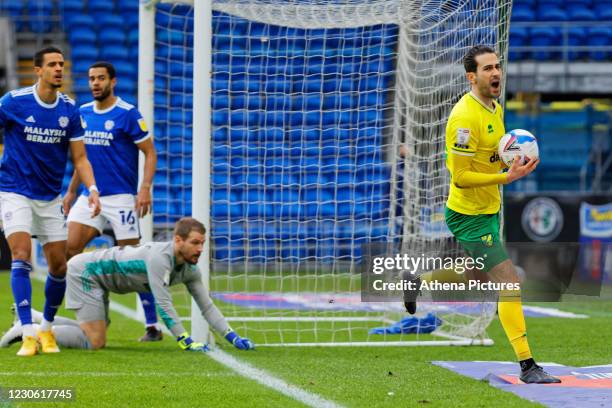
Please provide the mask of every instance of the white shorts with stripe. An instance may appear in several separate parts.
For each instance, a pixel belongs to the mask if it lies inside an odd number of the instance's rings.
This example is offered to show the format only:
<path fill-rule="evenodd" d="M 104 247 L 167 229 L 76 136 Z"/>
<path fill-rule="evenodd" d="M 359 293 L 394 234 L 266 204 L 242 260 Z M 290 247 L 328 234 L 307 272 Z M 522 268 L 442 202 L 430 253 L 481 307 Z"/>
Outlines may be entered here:
<path fill-rule="evenodd" d="M 22 195 L 10 192 L 0 192 L 0 207 L 5 237 L 7 237 L 16 232 L 26 232 L 32 236 L 36 236 L 42 245 L 52 242 L 63 241 L 67 240 L 67 233 L 66 224 L 62 210 L 62 201 L 59 195 L 55 199 L 48 201 L 31 199 Z"/>
<path fill-rule="evenodd" d="M 130 194 L 118 194 L 116 195 L 104 196 L 100 197 L 101 211 L 98 216 L 91 218 L 92 211 L 89 207 L 88 202 L 88 197 L 83 195 L 79 196 L 76 202 L 70 210 L 67 221 L 74 222 L 93 227 L 102 233 L 105 227 L 107 222 L 111 225 L 117 240 L 123 240 L 140 238 L 140 232 L 138 218 L 135 209 L 135 196 Z"/>

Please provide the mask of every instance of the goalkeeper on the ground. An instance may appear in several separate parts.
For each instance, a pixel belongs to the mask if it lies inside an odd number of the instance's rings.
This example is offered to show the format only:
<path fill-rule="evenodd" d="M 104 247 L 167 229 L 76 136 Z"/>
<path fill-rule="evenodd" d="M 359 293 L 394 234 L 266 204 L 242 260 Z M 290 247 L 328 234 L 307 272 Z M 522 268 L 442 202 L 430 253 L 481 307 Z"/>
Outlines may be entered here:
<path fill-rule="evenodd" d="M 159 314 L 167 327 L 173 334 L 182 349 L 192 351 L 208 351 L 207 345 L 193 341 L 185 329 L 173 305 L 170 286 L 183 283 L 197 304 L 203 316 L 213 328 L 238 349 L 249 350 L 255 347 L 249 339 L 239 337 L 229 326 L 226 319 L 212 301 L 208 291 L 202 282 L 201 273 L 196 265 L 202 252 L 205 239 L 205 226 L 194 218 L 186 217 L 179 220 L 175 225 L 173 242 L 151 242 L 136 246 L 117 247 L 80 254 L 71 259 L 68 264 L 66 303 L 66 308 L 75 311 L 79 328 L 76 324 L 58 325 L 54 327 L 57 342 L 66 347 L 97 349 L 106 346 L 106 334 L 108 325 L 109 293 L 150 292 L 154 295 Z M 18 328 L 10 330 L 15 334 Z"/>

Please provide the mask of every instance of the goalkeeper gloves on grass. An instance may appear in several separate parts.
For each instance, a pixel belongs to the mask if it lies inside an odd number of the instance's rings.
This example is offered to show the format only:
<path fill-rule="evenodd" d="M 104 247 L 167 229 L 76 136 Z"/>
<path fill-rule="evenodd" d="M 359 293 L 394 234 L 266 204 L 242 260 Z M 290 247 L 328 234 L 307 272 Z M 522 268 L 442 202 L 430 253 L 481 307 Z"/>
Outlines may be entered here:
<path fill-rule="evenodd" d="M 255 347 L 254 343 L 247 338 L 242 338 L 233 331 L 234 330 L 229 329 L 225 335 L 225 339 L 230 343 L 240 350 L 253 350 Z"/>
<path fill-rule="evenodd" d="M 181 349 L 186 351 L 205 352 L 211 351 L 210 350 L 207 344 L 196 342 L 193 341 L 187 332 L 181 334 L 177 339 L 178 344 Z"/>

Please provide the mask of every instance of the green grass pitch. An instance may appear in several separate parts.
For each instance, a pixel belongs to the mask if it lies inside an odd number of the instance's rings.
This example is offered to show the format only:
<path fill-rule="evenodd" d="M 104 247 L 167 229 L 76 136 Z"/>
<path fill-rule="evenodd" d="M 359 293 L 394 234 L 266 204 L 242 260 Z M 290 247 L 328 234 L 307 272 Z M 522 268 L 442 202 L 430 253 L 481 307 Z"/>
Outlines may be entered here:
<path fill-rule="evenodd" d="M 71 407 L 297 407 L 301 404 L 275 391 L 243 377 L 205 356 L 180 351 L 173 340 L 167 336 L 158 344 L 143 344 L 136 341 L 143 331 L 142 325 L 112 312 L 107 348 L 96 352 L 65 349 L 58 355 L 41 355 L 30 358 L 16 358 L 17 345 L 0 350 L 0 387 L 75 387 L 76 403 L 0 403 L 0 406 L 38 407 L 45 406 Z M 491 347 L 386 347 L 346 348 L 261 348 L 253 352 L 239 352 L 224 342 L 218 342 L 220 347 L 234 356 L 291 384 L 346 407 L 521 407 L 537 405 L 491 387 L 485 383 L 465 378 L 430 364 L 431 360 L 514 360 L 514 355 L 496 318 L 487 331 L 496 344 Z M 577 366 L 611 363 L 612 355 L 609 340 L 612 336 L 612 300 L 594 299 L 547 305 L 589 315 L 588 319 L 527 318 L 529 338 L 533 353 L 538 361 L 548 361 Z M 12 300 L 8 273 L 0 273 L 0 333 L 8 328 L 12 319 L 9 309 Z M 43 309 L 43 284 L 34 280 L 34 307 Z M 112 297 L 117 301 L 132 307 L 135 303 L 133 295 Z M 70 316 L 63 309 L 60 314 Z"/>

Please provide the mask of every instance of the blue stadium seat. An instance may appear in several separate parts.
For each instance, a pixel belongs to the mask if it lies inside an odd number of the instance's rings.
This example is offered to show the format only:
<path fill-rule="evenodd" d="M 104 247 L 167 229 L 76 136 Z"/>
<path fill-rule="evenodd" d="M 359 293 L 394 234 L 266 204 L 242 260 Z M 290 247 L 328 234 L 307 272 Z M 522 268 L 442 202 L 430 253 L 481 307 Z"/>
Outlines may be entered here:
<path fill-rule="evenodd" d="M 609 7 L 598 7 L 595 9 L 596 13 L 597 20 L 600 21 L 612 21 L 612 3 L 607 6 Z"/>
<path fill-rule="evenodd" d="M 567 9 L 568 8 L 574 6 L 581 5 L 591 9 L 593 1 L 594 0 L 565 0 L 564 3 Z"/>
<path fill-rule="evenodd" d="M 583 51 L 573 51 L 575 46 L 582 46 L 586 45 L 586 30 L 581 27 L 570 27 L 567 33 L 567 39 L 569 47 L 568 58 L 570 60 L 575 60 L 584 58 L 587 54 Z"/>
<path fill-rule="evenodd" d="M 595 21 L 597 17 L 595 13 L 591 9 L 584 6 L 575 6 L 573 7 L 569 7 L 567 12 L 568 16 L 568 20 L 573 21 Z"/>
<path fill-rule="evenodd" d="M 544 21 L 567 21 L 568 17 L 567 13 L 561 8 L 557 7 L 544 7 L 540 6 L 537 11 L 537 20 Z"/>
<path fill-rule="evenodd" d="M 17 17 L 21 16 L 24 8 L 24 4 L 23 0 L 3 0 L 0 4 L 3 11 L 7 14 L 12 17 Z"/>
<path fill-rule="evenodd" d="M 78 75 L 87 76 L 88 72 L 90 66 L 98 60 L 98 58 L 90 59 L 80 58 L 72 61 L 72 73 Z M 97 52 L 97 49 L 92 47 L 93 50 Z"/>
<path fill-rule="evenodd" d="M 137 13 L 128 13 L 130 14 L 125 14 L 123 15 L 125 22 L 125 28 L 130 29 L 138 28 L 139 26 L 139 14 Z"/>
<path fill-rule="evenodd" d="M 31 32 L 39 34 L 51 32 L 53 26 L 51 17 L 53 12 L 53 3 L 49 0 L 35 0 L 37 1 L 30 0 L 27 6 L 28 14 L 28 26 Z"/>
<path fill-rule="evenodd" d="M 609 46 L 612 40 L 612 30 L 607 27 L 592 27 L 587 30 L 587 39 L 586 39 L 588 47 Z M 601 61 L 604 60 L 608 57 L 609 53 L 605 51 L 597 50 L 593 50 L 588 53 L 590 59 L 597 61 Z"/>
<path fill-rule="evenodd" d="M 81 45 L 90 44 L 90 46 L 94 46 L 97 38 L 95 31 L 90 28 L 82 28 L 78 27 L 80 28 L 75 28 L 71 29 L 68 33 L 68 39 L 71 44 L 77 44 Z"/>
<path fill-rule="evenodd" d="M 124 30 L 120 28 L 104 28 L 99 31 L 99 41 L 103 49 L 104 48 L 111 45 L 116 45 L 125 46 L 126 39 L 126 35 Z"/>
<path fill-rule="evenodd" d="M 125 26 L 125 22 L 124 18 L 120 15 L 107 13 L 101 13 L 95 16 L 96 23 L 99 28 L 101 33 L 107 30 L 122 30 Z"/>
<path fill-rule="evenodd" d="M 77 43 L 72 46 L 71 52 L 71 56 L 74 61 L 78 61 L 84 59 L 88 61 L 96 61 L 98 58 L 98 51 L 97 47 L 93 47 L 89 45 L 80 45 Z"/>
<path fill-rule="evenodd" d="M 139 11 L 139 4 L 138 0 L 121 0 L 120 2 L 119 0 L 117 5 L 119 13 L 123 14 L 124 15 L 135 14 L 137 15 Z"/>
<path fill-rule="evenodd" d="M 114 12 L 114 2 L 106 0 L 88 0 L 88 8 L 89 12 L 93 15 L 100 13 L 110 13 Z"/>
<path fill-rule="evenodd" d="M 533 7 L 537 5 L 538 0 L 513 0 L 512 6 L 513 8 L 513 12 L 515 7 Z"/>
<path fill-rule="evenodd" d="M 64 23 L 69 35 L 70 31 L 79 28 L 93 29 L 95 27 L 95 23 L 94 19 L 90 16 L 85 14 L 75 14 L 68 19 L 70 20 L 65 20 Z"/>
<path fill-rule="evenodd" d="M 52 0 L 29 0 L 27 3 L 27 8 L 29 15 L 40 15 L 49 16 L 53 13 L 54 4 Z M 21 2 L 17 2 L 18 4 Z"/>
<path fill-rule="evenodd" d="M 101 48 L 100 54 L 100 58 L 104 60 L 115 62 L 120 61 L 129 61 L 129 55 L 128 51 L 125 46 L 112 45 L 108 45 Z"/>
<path fill-rule="evenodd" d="M 184 43 L 186 34 L 182 31 L 176 30 L 162 30 L 157 33 L 156 41 L 159 41 L 160 43 L 176 45 L 183 45 Z"/>
<path fill-rule="evenodd" d="M 119 95 L 135 94 L 137 90 L 137 83 L 131 79 L 124 77 L 117 81 L 115 88 L 115 92 Z"/>
<path fill-rule="evenodd" d="M 116 70 L 118 81 L 119 82 L 124 79 L 137 80 L 137 67 L 135 62 L 130 62 L 123 60 L 120 60 L 112 62 Z"/>
<path fill-rule="evenodd" d="M 558 29 L 547 27 L 536 27 L 530 29 L 531 45 L 542 48 L 531 52 L 532 58 L 539 61 L 544 61 L 554 59 L 558 53 L 546 49 L 546 47 L 554 46 L 560 44 L 560 34 Z"/>
<path fill-rule="evenodd" d="M 139 33 L 138 28 L 132 28 L 128 31 L 127 42 L 128 40 L 128 45 L 129 47 L 133 47 L 138 48 L 139 38 Z"/>
<path fill-rule="evenodd" d="M 510 29 L 509 40 L 509 57 L 510 61 L 519 61 L 525 58 L 526 53 L 523 51 L 519 51 L 515 49 L 518 47 L 523 47 L 528 45 L 529 41 L 529 34 L 527 29 L 523 27 L 515 27 L 511 25 Z"/>

